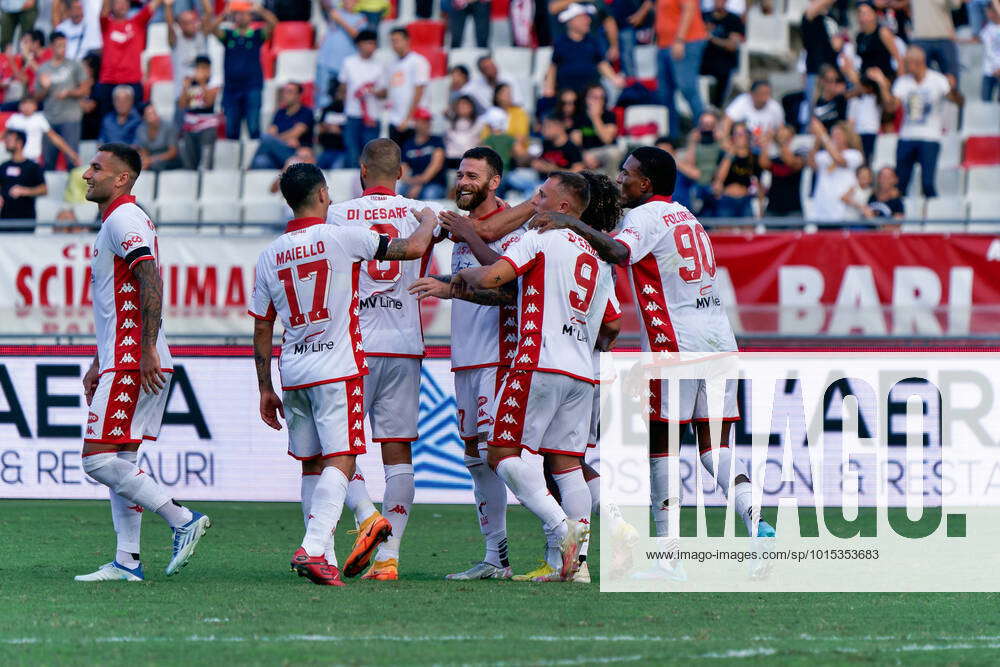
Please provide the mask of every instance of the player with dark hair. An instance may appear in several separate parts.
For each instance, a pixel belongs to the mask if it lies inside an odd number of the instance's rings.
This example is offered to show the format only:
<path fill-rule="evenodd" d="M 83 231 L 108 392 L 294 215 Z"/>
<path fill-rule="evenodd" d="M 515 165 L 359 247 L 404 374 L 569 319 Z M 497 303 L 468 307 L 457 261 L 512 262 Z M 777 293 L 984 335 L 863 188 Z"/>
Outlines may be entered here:
<path fill-rule="evenodd" d="M 280 189 L 295 216 L 282 234 L 261 253 L 256 269 L 250 313 L 255 319 L 254 350 L 260 393 L 260 417 L 269 426 L 280 431 L 277 412 L 288 421 L 290 455 L 302 462 L 302 508 L 307 532 L 291 563 L 293 570 L 317 584 L 343 586 L 338 568 L 326 560 L 333 555 L 332 535 L 339 520 L 355 468 L 355 457 L 365 452 L 364 411 L 368 368 L 359 317 L 359 281 L 363 262 L 393 262 L 423 257 L 430 245 L 437 218 L 426 208 L 418 213 L 406 208 L 405 215 L 419 215 L 420 221 L 406 238 L 372 229 L 324 224 L 332 201 L 323 173 L 315 165 L 300 163 L 289 166 L 281 176 Z M 280 316 L 284 329 L 283 353 L 278 360 L 284 400 L 277 396 L 270 379 L 274 320 Z"/>
<path fill-rule="evenodd" d="M 136 149 L 121 143 L 102 144 L 83 177 L 87 184 L 86 199 L 98 204 L 102 225 L 94 244 L 92 265 L 94 314 L 98 351 L 82 382 L 89 410 L 82 454 L 83 469 L 91 478 L 109 488 L 113 521 L 118 539 L 116 558 L 93 573 L 76 577 L 76 581 L 143 581 L 144 575 L 139 553 L 141 512 L 148 509 L 162 516 L 173 529 L 173 553 L 165 574 L 174 575 L 188 561 L 211 522 L 207 516 L 174 502 L 160 485 L 136 465 L 140 443 L 157 439 L 168 398 L 169 378 L 174 368 L 162 326 L 162 293 L 156 229 L 130 193 L 141 170 L 141 159 Z"/>
<path fill-rule="evenodd" d="M 381 513 L 376 510 L 367 493 L 363 476 L 358 473 L 351 478 L 347 500 L 359 523 L 358 538 L 344 565 L 344 576 L 352 577 L 364 571 L 374 554 L 375 563 L 364 578 L 380 580 L 397 580 L 400 544 L 408 521 L 415 493 L 411 445 L 418 439 L 417 426 L 421 369 L 424 350 L 419 303 L 406 289 L 422 275 L 430 254 L 419 257 L 420 261 L 369 261 L 362 266 L 359 281 L 361 326 L 369 373 L 364 377 L 365 393 L 364 411 L 371 423 L 373 440 L 380 444 L 386 484 Z M 333 205 L 329 208 L 328 223 L 338 226 L 369 229 L 392 238 L 405 237 L 415 233 L 420 223 L 412 211 L 423 209 L 426 204 L 396 194 L 394 188 L 402 173 L 400 148 L 395 142 L 381 137 L 366 143 L 360 157 L 360 177 L 364 190 L 361 197 Z"/>

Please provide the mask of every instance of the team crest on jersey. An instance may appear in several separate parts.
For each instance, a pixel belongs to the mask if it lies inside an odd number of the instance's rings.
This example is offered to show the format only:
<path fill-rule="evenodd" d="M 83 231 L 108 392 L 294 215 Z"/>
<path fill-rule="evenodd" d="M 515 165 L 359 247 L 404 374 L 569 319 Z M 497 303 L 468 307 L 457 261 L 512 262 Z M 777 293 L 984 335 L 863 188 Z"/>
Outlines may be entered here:
<path fill-rule="evenodd" d="M 134 286 L 130 283 L 126 283 L 119 289 L 118 293 L 122 294 L 123 293 L 132 293 L 136 291 Z"/>
<path fill-rule="evenodd" d="M 99 419 L 98 415 L 92 412 L 88 412 L 88 423 L 92 424 L 98 421 L 99 421 Z"/>

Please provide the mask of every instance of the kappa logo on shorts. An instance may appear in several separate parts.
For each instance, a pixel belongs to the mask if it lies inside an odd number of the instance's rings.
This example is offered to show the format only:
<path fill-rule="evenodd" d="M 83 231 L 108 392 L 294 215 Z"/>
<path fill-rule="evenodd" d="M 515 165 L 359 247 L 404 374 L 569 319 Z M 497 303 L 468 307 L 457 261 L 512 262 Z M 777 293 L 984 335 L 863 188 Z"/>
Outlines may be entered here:
<path fill-rule="evenodd" d="M 650 324 L 651 326 L 656 327 L 663 326 L 664 322 L 657 317 L 655 316 L 651 319 Z"/>
<path fill-rule="evenodd" d="M 511 390 L 521 391 L 522 390 L 522 386 L 520 382 L 520 381 L 515 379 L 511 382 L 510 387 Z"/>
<path fill-rule="evenodd" d="M 504 400 L 504 405 L 509 407 L 518 409 L 520 406 L 517 400 L 512 396 Z"/>
<path fill-rule="evenodd" d="M 130 318 L 126 318 L 121 325 L 121 328 L 126 329 L 137 328 L 137 323 Z"/>
<path fill-rule="evenodd" d="M 120 359 L 120 363 L 134 363 L 137 361 L 131 353 L 125 352 Z"/>
<path fill-rule="evenodd" d="M 537 324 L 533 321 L 527 321 L 524 325 L 524 327 L 523 327 L 525 331 L 533 331 L 537 329 Z"/>
<path fill-rule="evenodd" d="M 499 420 L 505 423 L 512 424 L 516 424 L 517 420 L 510 415 L 509 413 L 505 413 L 503 417 Z"/>
<path fill-rule="evenodd" d="M 354 396 L 360 396 L 364 393 L 363 392 L 360 386 L 356 386 L 353 391 L 351 395 Z"/>
<path fill-rule="evenodd" d="M 134 385 L 135 383 L 132 377 L 127 375 L 124 375 L 120 380 L 120 384 L 125 385 Z"/>
<path fill-rule="evenodd" d="M 536 313 L 539 311 L 538 307 L 534 304 L 530 304 L 525 308 L 525 312 L 530 313 Z"/>
<path fill-rule="evenodd" d="M 517 322 L 516 323 L 516 318 L 512 317 L 510 317 L 504 322 L 504 326 L 511 327 L 516 326 Z"/>
<path fill-rule="evenodd" d="M 409 516 L 407 511 L 401 504 L 397 504 L 388 511 L 388 513 L 396 513 L 405 516 Z"/>
<path fill-rule="evenodd" d="M 96 433 L 92 427 L 88 426 L 86 434 L 89 436 L 96 436 Z"/>
<path fill-rule="evenodd" d="M 527 338 L 523 341 L 522 346 L 525 347 L 531 347 L 535 346 L 535 343 L 533 338 Z"/>
<path fill-rule="evenodd" d="M 654 343 L 666 343 L 670 342 L 670 338 L 662 333 L 658 333 L 654 339 Z"/>
<path fill-rule="evenodd" d="M 132 293 L 136 291 L 135 287 L 130 283 L 125 283 L 118 292 L 119 294 L 126 293 Z"/>
<path fill-rule="evenodd" d="M 353 407 L 351 411 L 353 413 L 357 413 L 362 412 L 362 405 L 356 403 Z"/>
<path fill-rule="evenodd" d="M 127 335 L 122 339 L 121 344 L 127 346 L 134 346 L 136 343 L 135 339 L 129 335 Z"/>
<path fill-rule="evenodd" d="M 505 342 L 515 342 L 519 339 L 516 333 L 509 333 L 511 334 L 507 334 L 505 338 Z"/>
<path fill-rule="evenodd" d="M 352 476 L 352 481 L 359 481 L 363 482 L 365 481 L 363 476 L 359 473 L 355 473 L 353 477 Z"/>
<path fill-rule="evenodd" d="M 496 438 L 499 440 L 514 441 L 515 439 L 509 431 L 504 431 Z"/>
<path fill-rule="evenodd" d="M 121 307 L 121 311 L 128 311 L 137 310 L 136 306 L 133 302 L 129 301 L 124 301 Z"/>
<path fill-rule="evenodd" d="M 353 425 L 352 428 L 357 429 L 363 428 L 363 422 L 360 420 L 356 420 Z"/>
<path fill-rule="evenodd" d="M 129 418 L 128 412 L 127 414 L 123 409 L 118 409 L 112 416 L 113 419 L 123 420 Z"/>
<path fill-rule="evenodd" d="M 123 391 L 114 399 L 117 402 L 132 403 L 132 399 L 129 394 Z"/>
<path fill-rule="evenodd" d="M 524 354 L 518 359 L 518 363 L 530 363 L 531 359 L 531 358 L 528 354 Z"/>
<path fill-rule="evenodd" d="M 88 423 L 91 424 L 97 422 L 99 419 L 98 415 L 92 412 L 88 412 Z"/>
<path fill-rule="evenodd" d="M 365 447 L 364 446 L 364 441 L 360 438 L 356 438 L 352 446 L 352 447 L 357 448 Z"/>
<path fill-rule="evenodd" d="M 110 431 L 109 434 L 111 436 L 122 436 L 124 435 L 124 431 L 120 427 L 116 427 Z"/>
<path fill-rule="evenodd" d="M 525 295 L 530 296 L 539 294 L 539 292 L 534 286 L 530 286 L 524 291 Z"/>

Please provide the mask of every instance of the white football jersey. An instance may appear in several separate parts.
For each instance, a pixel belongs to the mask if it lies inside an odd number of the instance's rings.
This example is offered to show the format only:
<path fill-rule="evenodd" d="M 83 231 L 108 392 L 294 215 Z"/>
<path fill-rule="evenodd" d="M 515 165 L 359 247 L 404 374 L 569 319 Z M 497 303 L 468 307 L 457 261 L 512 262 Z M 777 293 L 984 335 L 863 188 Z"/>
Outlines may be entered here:
<path fill-rule="evenodd" d="M 511 366 L 518 341 L 517 321 L 517 307 L 513 304 L 505 306 L 486 306 L 454 298 L 451 302 L 451 358 L 453 371 L 494 366 Z M 481 266 L 470 248 L 465 242 L 456 242 L 453 247 L 451 269 L 453 275 L 466 268 Z M 486 245 L 502 256 L 508 248 L 517 243 L 527 229 L 523 226 Z M 505 204 L 489 215 L 505 209 Z"/>
<path fill-rule="evenodd" d="M 709 236 L 697 219 L 687 208 L 664 197 L 655 196 L 646 203 L 633 209 L 625 216 L 621 231 L 614 237 L 630 250 L 629 272 L 639 316 L 643 323 L 642 350 L 647 351 L 723 352 L 737 350 L 736 341 L 724 306 L 715 286 L 717 268 L 715 256 Z"/>
<path fill-rule="evenodd" d="M 593 354 L 600 326 L 605 317 L 613 283 L 611 266 L 597 256 L 596 252 L 584 238 L 568 230 L 562 229 L 539 234 L 536 230 L 527 231 L 519 241 L 508 248 L 502 258 L 510 263 L 521 278 L 518 302 L 520 321 L 520 337 L 512 368 L 536 370 L 563 374 L 589 382 L 595 382 Z"/>
<path fill-rule="evenodd" d="M 614 285 L 612 285 L 605 313 L 601 323 L 606 323 L 616 321 L 622 317 L 621 307 L 615 292 Z M 595 378 L 597 378 L 603 383 L 612 380 L 614 371 L 613 365 L 609 364 L 611 375 L 610 377 L 606 377 L 601 374 L 600 355 L 602 351 L 596 348 L 596 339 L 593 354 L 593 358 Z"/>
<path fill-rule="evenodd" d="M 366 353 L 371 356 L 424 357 L 424 346 L 419 303 L 415 296 L 408 293 L 409 286 L 423 275 L 430 258 L 430 250 L 422 259 L 405 261 L 370 261 L 363 264 L 360 281 L 360 293 L 361 325 Z M 330 206 L 327 221 L 333 225 L 359 227 L 372 230 L 390 238 L 405 238 L 411 235 L 420 224 L 411 209 L 421 210 L 428 204 L 404 197 L 384 188 L 373 188 L 365 191 L 361 197 Z M 438 212 L 439 207 L 432 206 L 433 211 Z"/>
<path fill-rule="evenodd" d="M 253 317 L 272 321 L 279 316 L 284 328 L 279 366 L 283 390 L 291 390 L 350 379 L 368 373 L 359 320 L 359 284 L 362 260 L 373 260 L 380 246 L 388 243 L 388 239 L 371 230 L 351 227 L 327 226 L 322 218 L 300 218 L 289 222 L 285 233 L 273 241 L 259 256 L 249 312 Z"/>
<path fill-rule="evenodd" d="M 150 260 L 158 263 L 158 242 L 155 227 L 147 215 L 135 202 L 135 197 L 129 195 L 117 198 L 105 211 L 101 228 L 96 238 L 91 266 L 92 274 L 92 295 L 100 371 L 138 371 L 141 353 L 142 316 L 138 281 L 131 271 L 139 262 Z M 172 369 L 173 365 L 164 330 L 161 323 L 157 343 L 157 351 L 162 369 Z"/>

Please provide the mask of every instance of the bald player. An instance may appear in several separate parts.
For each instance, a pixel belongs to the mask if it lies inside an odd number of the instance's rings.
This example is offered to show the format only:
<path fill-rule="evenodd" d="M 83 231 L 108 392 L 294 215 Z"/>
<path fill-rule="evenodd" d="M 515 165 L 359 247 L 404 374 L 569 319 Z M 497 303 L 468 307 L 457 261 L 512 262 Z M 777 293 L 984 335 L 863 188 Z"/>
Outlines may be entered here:
<path fill-rule="evenodd" d="M 159 268 L 156 228 L 130 193 L 142 168 L 139 153 L 126 144 L 110 143 L 101 146 L 83 176 L 87 184 L 86 199 L 98 204 L 102 225 L 94 244 L 92 264 L 94 313 L 98 352 L 82 381 L 89 410 L 82 454 L 83 470 L 93 479 L 109 488 L 113 522 L 117 535 L 117 557 L 91 574 L 77 576 L 76 581 L 143 581 L 144 575 L 139 553 L 141 514 L 144 509 L 161 515 L 173 529 L 172 557 L 165 571 L 169 577 L 186 564 L 210 524 L 209 517 L 176 503 L 152 478 L 136 465 L 139 447 L 143 440 L 157 440 L 168 396 L 169 379 L 174 367 L 161 324 L 162 284 Z"/>

